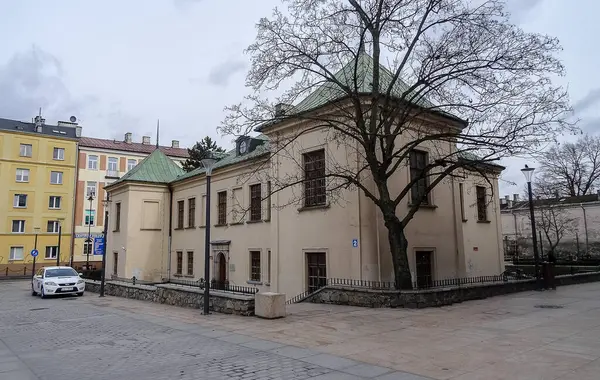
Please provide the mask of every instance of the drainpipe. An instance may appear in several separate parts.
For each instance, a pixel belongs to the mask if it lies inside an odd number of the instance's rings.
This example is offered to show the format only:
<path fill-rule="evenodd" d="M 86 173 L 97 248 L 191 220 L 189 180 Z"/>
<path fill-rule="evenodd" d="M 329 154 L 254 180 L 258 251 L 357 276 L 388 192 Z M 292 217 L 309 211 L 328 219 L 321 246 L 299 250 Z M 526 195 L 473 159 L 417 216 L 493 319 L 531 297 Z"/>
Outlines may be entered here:
<path fill-rule="evenodd" d="M 358 236 L 359 242 L 358 246 L 359 260 L 359 278 L 362 282 L 363 278 L 363 273 L 362 269 L 363 261 L 363 254 L 362 248 L 363 244 L 362 235 L 362 229 L 361 206 L 361 190 L 357 188 L 357 192 L 358 224 Z M 359 148 L 359 144 L 357 140 L 356 145 L 356 151 L 358 156 Z M 357 172 L 360 172 L 359 162 L 357 159 Z"/>
<path fill-rule="evenodd" d="M 580 205 L 582 209 L 583 213 L 584 223 L 585 239 L 586 255 L 586 256 L 589 255 L 589 243 L 588 234 L 587 217 L 585 208 L 582 202 Z"/>
<path fill-rule="evenodd" d="M 374 214 L 375 214 L 376 230 L 376 244 L 377 252 L 378 274 L 378 281 L 381 282 L 382 280 L 381 269 L 382 271 L 381 264 L 381 257 L 380 238 L 380 234 L 379 219 L 377 211 L 377 207 L 375 207 Z"/>
<path fill-rule="evenodd" d="M 71 217 L 72 221 L 71 226 L 70 252 L 69 266 L 73 266 L 74 255 L 75 231 L 75 215 L 77 196 L 76 198 L 77 192 L 77 186 L 79 175 L 79 142 L 76 143 L 75 162 L 75 176 L 73 187 L 73 200 L 71 204 L 73 205 L 71 212 Z"/>
<path fill-rule="evenodd" d="M 168 185 L 169 193 L 169 218 L 168 241 L 168 252 L 167 277 L 170 282 L 171 276 L 171 267 L 172 235 L 172 228 L 173 196 L 173 191 L 172 186 Z"/>

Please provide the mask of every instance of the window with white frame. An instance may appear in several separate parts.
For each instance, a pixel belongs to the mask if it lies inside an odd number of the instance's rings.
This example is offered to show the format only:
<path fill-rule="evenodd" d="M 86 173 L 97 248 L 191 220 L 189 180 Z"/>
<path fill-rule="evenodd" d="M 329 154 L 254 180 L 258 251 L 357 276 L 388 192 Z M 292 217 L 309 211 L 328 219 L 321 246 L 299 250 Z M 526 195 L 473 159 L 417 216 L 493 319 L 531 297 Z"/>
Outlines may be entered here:
<path fill-rule="evenodd" d="M 13 203 L 13 207 L 16 208 L 26 208 L 27 204 L 27 195 L 25 194 L 15 194 L 14 196 Z"/>
<path fill-rule="evenodd" d="M 93 196 L 95 197 L 97 193 L 97 183 L 94 181 L 89 181 L 87 182 L 86 191 L 86 197 Z"/>
<path fill-rule="evenodd" d="M 95 210 L 86 210 L 85 215 L 85 226 L 88 226 L 92 225 L 93 227 L 95 220 Z"/>
<path fill-rule="evenodd" d="M 46 246 L 45 254 L 45 258 L 48 259 L 56 259 L 58 251 L 58 246 Z"/>
<path fill-rule="evenodd" d="M 48 221 L 47 224 L 47 232 L 50 233 L 58 233 L 59 231 L 59 225 L 60 227 L 59 221 Z"/>
<path fill-rule="evenodd" d="M 53 152 L 53 159 L 56 160 L 64 160 L 65 153 L 65 149 L 64 148 L 60 148 L 54 147 Z"/>
<path fill-rule="evenodd" d="M 91 170 L 98 170 L 98 156 L 96 155 L 88 155 L 88 169 Z"/>
<path fill-rule="evenodd" d="M 59 196 L 50 196 L 49 199 L 49 208 L 52 209 L 60 209 L 61 207 L 61 197 Z"/>
<path fill-rule="evenodd" d="M 19 168 L 17 169 L 16 170 L 16 182 L 29 182 L 30 170 L 28 169 L 23 169 Z"/>
<path fill-rule="evenodd" d="M 20 156 L 23 157 L 32 157 L 32 145 L 30 144 L 20 144 Z"/>
<path fill-rule="evenodd" d="M 50 183 L 53 184 L 62 184 L 63 182 L 63 172 L 51 171 L 50 176 Z"/>
<path fill-rule="evenodd" d="M 108 160 L 108 171 L 111 172 L 117 172 L 118 170 L 118 159 L 114 157 L 109 157 Z"/>
<path fill-rule="evenodd" d="M 13 220 L 12 223 L 12 233 L 24 233 L 25 231 L 25 221 L 23 220 Z"/>
<path fill-rule="evenodd" d="M 127 162 L 127 170 L 129 171 L 133 169 L 137 164 L 137 160 L 133 159 L 128 159 Z"/>
<path fill-rule="evenodd" d="M 24 256 L 24 247 L 20 246 L 12 246 L 14 247 L 10 247 L 9 256 L 9 260 L 23 260 Z"/>

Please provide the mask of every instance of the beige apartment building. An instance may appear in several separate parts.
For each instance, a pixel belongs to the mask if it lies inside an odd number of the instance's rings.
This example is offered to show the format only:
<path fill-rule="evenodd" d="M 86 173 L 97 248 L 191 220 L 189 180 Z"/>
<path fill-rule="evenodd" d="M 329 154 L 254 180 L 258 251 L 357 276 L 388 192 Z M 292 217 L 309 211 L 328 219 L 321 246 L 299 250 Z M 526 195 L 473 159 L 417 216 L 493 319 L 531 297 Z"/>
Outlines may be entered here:
<path fill-rule="evenodd" d="M 102 202 L 105 198 L 104 187 L 118 179 L 131 170 L 149 154 L 156 149 L 156 144 L 152 144 L 150 136 L 143 136 L 141 142 L 132 142 L 132 133 L 126 133 L 121 141 L 116 140 L 85 137 L 79 139 L 78 175 L 76 188 L 73 249 L 72 264 L 77 267 L 85 266 L 89 254 L 90 267 L 97 267 L 102 258 L 98 240 L 102 239 L 104 216 L 104 207 Z M 179 147 L 179 141 L 173 140 L 171 146 L 162 146 L 158 148 L 179 165 L 188 157 L 187 149 Z M 88 242 L 90 236 L 92 241 Z"/>
<path fill-rule="evenodd" d="M 311 122 L 289 119 L 264 127 L 256 137 L 241 137 L 236 142 L 236 147 L 215 165 L 211 179 L 211 195 L 210 280 L 245 286 L 256 286 L 262 291 L 283 292 L 289 297 L 321 286 L 327 278 L 337 278 L 380 281 L 394 281 L 387 233 L 382 217 L 373 202 L 357 189 L 342 189 L 334 199 L 330 197 L 322 177 L 329 169 L 330 162 L 347 162 L 357 155 L 356 148 L 329 141 L 326 129 L 313 128 L 302 134 L 283 152 L 277 141 L 285 141 L 285 137 L 309 126 Z M 203 168 L 185 174 L 175 162 L 157 150 L 126 175 L 106 187 L 112 198 L 107 253 L 107 271 L 114 276 L 154 281 L 179 277 L 197 280 L 204 277 L 204 262 L 206 198 L 206 177 Z M 504 271 L 500 214 L 497 179 L 503 167 L 488 164 L 492 180 L 488 182 L 476 173 L 467 172 L 440 183 L 429 196 L 426 207 L 421 208 L 407 227 L 410 271 L 415 282 L 484 275 L 498 275 Z M 273 183 L 283 182 L 290 173 L 303 173 L 304 181 L 269 195 Z M 414 150 L 410 162 L 422 164 L 435 154 L 433 146 L 423 145 Z M 396 170 L 390 181 L 400 186 L 410 180 L 412 163 Z M 313 98 L 308 100 L 314 109 L 327 113 L 327 105 Z M 398 207 L 398 214 L 406 213 L 409 199 L 405 199 Z M 364 176 L 365 186 L 374 187 L 372 178 Z M 455 124 L 455 118 L 434 121 Z"/>

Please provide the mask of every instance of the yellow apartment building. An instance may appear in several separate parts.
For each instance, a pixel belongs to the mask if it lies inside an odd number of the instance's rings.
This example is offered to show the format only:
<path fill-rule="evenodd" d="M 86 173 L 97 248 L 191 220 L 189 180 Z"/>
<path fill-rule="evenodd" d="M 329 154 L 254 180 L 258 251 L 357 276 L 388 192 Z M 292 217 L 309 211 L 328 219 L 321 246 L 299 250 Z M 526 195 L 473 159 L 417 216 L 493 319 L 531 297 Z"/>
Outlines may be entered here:
<path fill-rule="evenodd" d="M 95 268 L 99 269 L 102 258 L 99 241 L 102 241 L 105 212 L 103 204 L 105 197 L 104 187 L 120 178 L 156 149 L 156 143 L 152 143 L 150 136 L 143 136 L 141 142 L 134 142 L 132 133 L 127 132 L 122 140 L 81 137 L 79 141 L 78 166 L 78 175 L 76 187 L 73 252 L 71 260 L 73 266 L 77 268 L 83 268 L 89 263 L 90 268 Z M 173 140 L 170 146 L 159 146 L 159 150 L 179 165 L 188 158 L 188 152 L 186 148 L 180 148 L 178 140 Z"/>
<path fill-rule="evenodd" d="M 61 264 L 68 264 L 71 253 L 71 245 L 78 153 L 78 139 L 81 134 L 81 127 L 73 122 L 60 122 L 56 125 L 46 125 L 44 119 L 38 116 L 31 122 L 24 122 L 0 118 L 0 275 L 4 275 L 7 269 L 14 273 L 30 267 L 33 261 L 31 251 L 36 247 L 39 253 L 37 260 L 40 266 L 55 265 L 58 254 Z"/>

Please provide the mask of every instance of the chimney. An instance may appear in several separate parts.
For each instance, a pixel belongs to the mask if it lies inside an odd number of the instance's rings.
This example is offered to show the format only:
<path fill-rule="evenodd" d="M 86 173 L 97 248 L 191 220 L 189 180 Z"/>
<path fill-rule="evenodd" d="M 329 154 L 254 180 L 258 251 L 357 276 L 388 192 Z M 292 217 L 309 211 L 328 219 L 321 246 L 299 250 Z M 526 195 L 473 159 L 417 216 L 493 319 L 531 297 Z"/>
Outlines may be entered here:
<path fill-rule="evenodd" d="M 145 145 L 150 145 L 151 142 L 150 137 L 151 136 L 143 136 L 142 139 L 142 144 Z"/>
<path fill-rule="evenodd" d="M 40 133 L 42 132 L 42 128 L 45 123 L 45 119 L 40 116 L 36 116 L 34 119 L 35 129 L 36 132 Z"/>
<path fill-rule="evenodd" d="M 132 143 L 132 133 L 130 132 L 129 132 L 125 133 L 125 135 L 124 142 L 130 144 Z"/>
<path fill-rule="evenodd" d="M 515 202 L 519 202 L 519 194 L 513 194 L 513 201 Z"/>
<path fill-rule="evenodd" d="M 505 200 L 508 201 L 510 200 L 510 196 L 509 195 L 505 195 Z"/>
<path fill-rule="evenodd" d="M 76 137 L 81 137 L 82 133 L 82 127 L 79 125 L 77 125 L 76 128 Z"/>
<path fill-rule="evenodd" d="M 172 140 L 172 144 L 171 147 L 174 148 L 179 148 L 179 141 L 177 140 Z"/>
<path fill-rule="evenodd" d="M 294 106 L 287 104 L 283 103 L 279 103 L 275 105 L 275 116 L 283 116 L 287 114 L 293 107 Z"/>

